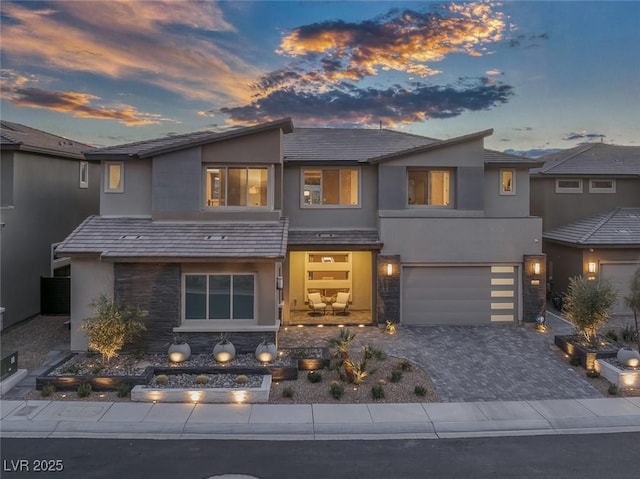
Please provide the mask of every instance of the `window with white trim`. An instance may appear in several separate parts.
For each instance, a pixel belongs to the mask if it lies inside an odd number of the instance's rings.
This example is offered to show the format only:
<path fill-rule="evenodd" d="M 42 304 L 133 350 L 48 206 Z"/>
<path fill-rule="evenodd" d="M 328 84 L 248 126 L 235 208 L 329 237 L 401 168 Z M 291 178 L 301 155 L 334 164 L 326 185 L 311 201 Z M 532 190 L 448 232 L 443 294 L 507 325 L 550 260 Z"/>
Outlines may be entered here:
<path fill-rule="evenodd" d="M 124 166 L 123 162 L 105 162 L 105 174 L 104 189 L 106 193 L 120 193 L 124 191 Z"/>
<path fill-rule="evenodd" d="M 183 292 L 184 320 L 255 320 L 255 274 L 184 274 L 183 279 Z"/>
<path fill-rule="evenodd" d="M 615 179 L 589 179 L 589 193 L 616 193 L 616 183 Z"/>
<path fill-rule="evenodd" d="M 359 206 L 360 200 L 359 193 L 360 187 L 359 183 L 360 179 L 359 168 L 303 168 L 302 173 L 303 180 L 302 201 L 302 207 L 354 207 Z"/>
<path fill-rule="evenodd" d="M 516 175 L 515 169 L 500 169 L 500 195 L 515 195 L 516 191 L 515 187 Z"/>
<path fill-rule="evenodd" d="M 568 178 L 557 178 L 555 182 L 555 193 L 583 193 L 583 186 L 582 179 Z"/>
<path fill-rule="evenodd" d="M 408 187 L 407 190 L 408 194 L 407 201 L 409 206 L 426 206 L 447 207 L 451 205 L 451 182 L 453 174 L 450 170 L 434 169 L 410 168 L 407 172 Z"/>
<path fill-rule="evenodd" d="M 210 207 L 269 207 L 269 167 L 239 167 L 207 166 L 205 176 L 206 185 L 205 198 L 205 206 Z"/>
<path fill-rule="evenodd" d="M 79 166 L 79 187 L 82 188 L 88 188 L 89 178 L 89 173 L 88 162 L 84 161 L 80 161 Z"/>

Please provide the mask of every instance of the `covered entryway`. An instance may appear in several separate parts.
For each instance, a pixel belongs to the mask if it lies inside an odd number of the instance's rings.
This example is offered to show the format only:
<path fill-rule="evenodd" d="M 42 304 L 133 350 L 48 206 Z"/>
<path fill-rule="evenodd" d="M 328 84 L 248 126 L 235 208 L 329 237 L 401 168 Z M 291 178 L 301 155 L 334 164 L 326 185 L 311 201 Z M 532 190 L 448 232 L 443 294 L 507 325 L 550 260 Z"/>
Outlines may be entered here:
<path fill-rule="evenodd" d="M 610 281 L 616 289 L 618 294 L 617 300 L 613 312 L 615 314 L 631 314 L 631 310 L 625 306 L 624 297 L 629 294 L 631 279 L 636 270 L 640 267 L 640 263 L 603 263 L 600 265 L 601 271 L 601 277 Z"/>
<path fill-rule="evenodd" d="M 512 322 L 517 320 L 517 267 L 509 265 L 501 266 L 404 266 L 402 270 L 402 323 L 414 325 L 467 325 L 488 324 L 494 322 Z"/>

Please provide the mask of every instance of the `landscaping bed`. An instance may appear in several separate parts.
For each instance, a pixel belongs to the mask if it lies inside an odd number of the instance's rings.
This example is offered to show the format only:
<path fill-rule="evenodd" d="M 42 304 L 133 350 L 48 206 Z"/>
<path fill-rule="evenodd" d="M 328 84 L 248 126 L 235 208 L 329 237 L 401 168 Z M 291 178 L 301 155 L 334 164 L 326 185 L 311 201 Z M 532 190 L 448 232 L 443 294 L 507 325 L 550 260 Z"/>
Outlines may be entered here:
<path fill-rule="evenodd" d="M 612 384 L 616 385 L 621 390 L 631 390 L 640 388 L 640 368 L 633 368 L 627 367 L 620 363 L 614 358 L 609 358 L 607 359 L 597 359 L 595 362 L 595 368 L 598 373 Z"/>
<path fill-rule="evenodd" d="M 605 339 L 600 338 L 597 349 L 585 343 L 581 335 L 555 335 L 553 343 L 572 359 L 577 359 L 583 367 L 588 369 L 588 365 L 597 359 L 610 358 L 615 357 L 619 349 L 617 345 Z"/>

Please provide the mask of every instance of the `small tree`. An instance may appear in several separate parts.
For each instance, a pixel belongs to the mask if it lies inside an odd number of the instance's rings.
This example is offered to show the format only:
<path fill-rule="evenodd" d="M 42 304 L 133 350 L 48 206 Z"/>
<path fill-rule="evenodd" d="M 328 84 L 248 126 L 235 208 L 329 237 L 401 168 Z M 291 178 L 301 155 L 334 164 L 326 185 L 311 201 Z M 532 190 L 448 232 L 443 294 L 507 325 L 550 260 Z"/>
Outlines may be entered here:
<path fill-rule="evenodd" d="M 640 331 L 638 321 L 638 314 L 640 311 L 640 266 L 634 273 L 631 280 L 629 293 L 624 299 L 626 306 L 632 310 L 634 315 L 635 328 L 636 332 L 636 340 L 640 351 Z"/>
<path fill-rule="evenodd" d="M 137 308 L 122 307 L 112 298 L 106 295 L 102 295 L 90 305 L 94 308 L 94 315 L 86 319 L 80 327 L 87 332 L 89 340 L 89 348 L 98 351 L 102 356 L 103 362 L 107 363 L 116 356 L 125 344 L 133 340 L 146 329 L 144 322 L 147 312 Z"/>
<path fill-rule="evenodd" d="M 610 311 L 616 300 L 617 294 L 611 283 L 605 280 L 598 281 L 588 280 L 581 276 L 570 278 L 568 291 L 564 298 L 563 311 L 579 332 L 584 335 L 585 339 L 593 345 L 597 344 L 597 329 L 603 326 L 610 317 Z"/>

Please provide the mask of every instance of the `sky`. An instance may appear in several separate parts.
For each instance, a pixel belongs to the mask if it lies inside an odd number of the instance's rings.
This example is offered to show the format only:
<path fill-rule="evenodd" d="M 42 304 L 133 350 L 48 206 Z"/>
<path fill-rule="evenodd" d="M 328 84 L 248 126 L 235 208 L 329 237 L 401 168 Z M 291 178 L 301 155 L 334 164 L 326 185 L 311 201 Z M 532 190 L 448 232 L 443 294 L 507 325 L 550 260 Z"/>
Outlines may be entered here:
<path fill-rule="evenodd" d="M 485 147 L 503 151 L 522 151 L 567 148 L 594 141 L 625 145 L 640 145 L 640 1 L 550 1 L 462 2 L 372 1 L 114 1 L 110 0 L 20 1 L 3 0 L 0 4 L 0 116 L 6 119 L 99 147 L 207 129 L 218 131 L 289 117 L 296 127 L 384 127 L 444 140 L 493 127 L 495 133 L 485 140 Z"/>

